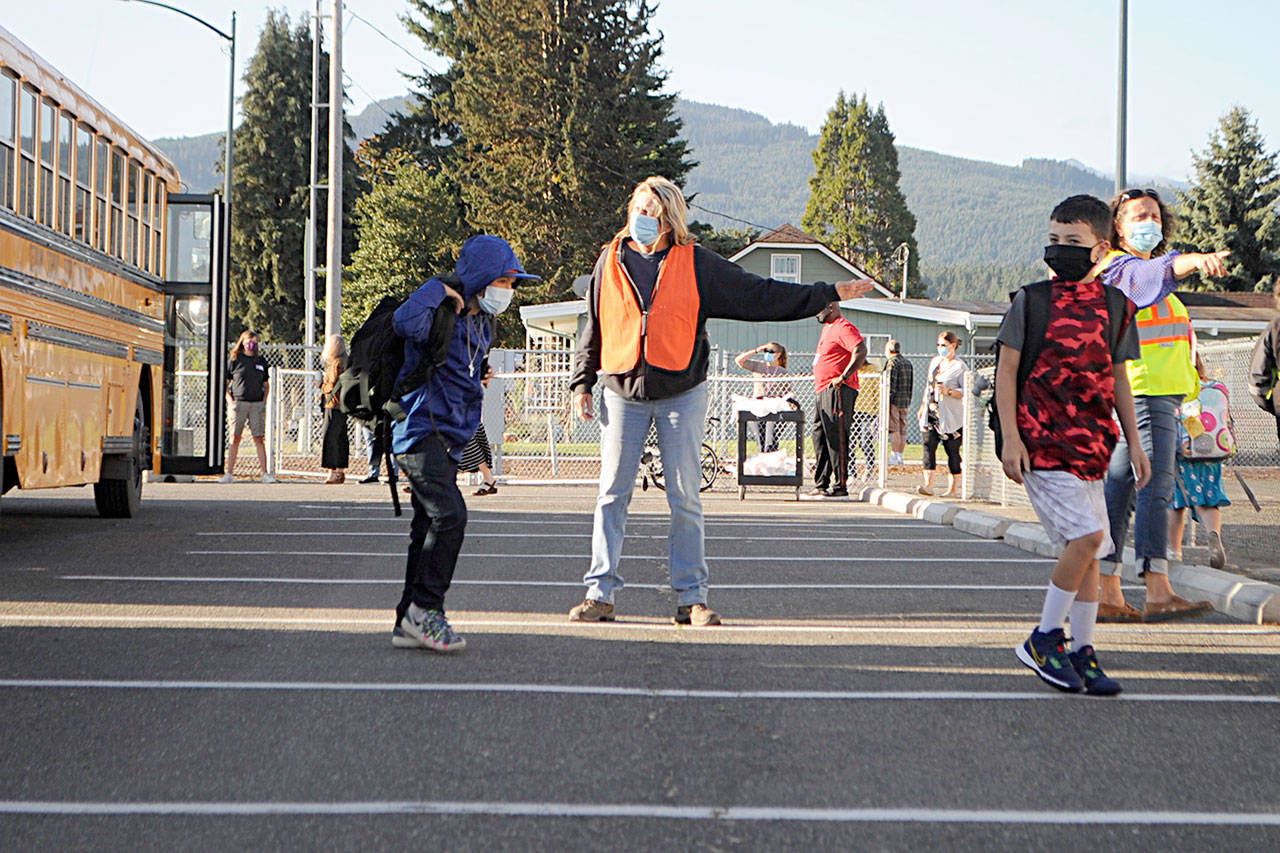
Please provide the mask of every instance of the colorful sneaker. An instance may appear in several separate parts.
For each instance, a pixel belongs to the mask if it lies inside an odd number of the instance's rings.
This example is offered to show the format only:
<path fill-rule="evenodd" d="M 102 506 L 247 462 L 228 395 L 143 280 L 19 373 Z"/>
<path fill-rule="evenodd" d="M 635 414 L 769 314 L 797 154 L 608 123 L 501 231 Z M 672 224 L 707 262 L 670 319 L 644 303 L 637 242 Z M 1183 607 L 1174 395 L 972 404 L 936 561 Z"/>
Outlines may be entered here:
<path fill-rule="evenodd" d="M 1122 688 L 1119 683 L 1105 674 L 1098 664 L 1093 646 L 1089 645 L 1069 654 L 1072 665 L 1074 669 L 1084 683 L 1086 693 L 1091 695 L 1108 696 L 1116 695 L 1122 692 Z"/>
<path fill-rule="evenodd" d="M 416 648 L 421 647 L 444 653 L 457 652 L 465 649 L 466 641 L 451 628 L 443 612 L 439 610 L 430 610 L 422 611 L 412 605 L 393 631 L 393 646 L 401 648 Z"/>
<path fill-rule="evenodd" d="M 704 604 L 698 603 L 691 605 L 679 605 L 673 620 L 677 624 L 686 624 L 696 627 L 712 626 L 721 624 L 720 616 Z"/>
<path fill-rule="evenodd" d="M 572 608 L 569 612 L 569 621 L 580 622 L 615 622 L 614 605 L 602 601 L 591 599 L 585 599 L 582 603 Z"/>
<path fill-rule="evenodd" d="M 1018 659 L 1037 674 L 1044 682 L 1057 689 L 1068 692 L 1079 692 L 1083 688 L 1083 684 L 1073 665 L 1069 656 L 1065 649 L 1065 634 L 1061 628 L 1043 634 L 1038 628 L 1033 630 L 1027 641 L 1016 649 Z"/>

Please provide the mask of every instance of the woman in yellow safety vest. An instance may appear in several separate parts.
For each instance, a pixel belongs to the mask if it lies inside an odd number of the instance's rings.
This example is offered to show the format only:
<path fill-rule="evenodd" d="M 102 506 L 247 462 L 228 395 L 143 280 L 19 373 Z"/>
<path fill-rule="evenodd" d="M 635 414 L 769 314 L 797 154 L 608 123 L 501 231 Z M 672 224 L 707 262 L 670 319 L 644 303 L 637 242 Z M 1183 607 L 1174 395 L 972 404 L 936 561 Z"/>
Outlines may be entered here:
<path fill-rule="evenodd" d="M 600 483 L 594 518 L 591 564 L 584 578 L 586 599 L 569 612 L 571 621 L 613 621 L 615 594 L 624 584 L 618 570 L 627 513 L 645 440 L 652 423 L 656 428 L 671 519 L 668 545 L 670 584 L 680 600 L 674 621 L 695 626 L 719 625 L 719 616 L 707 606 L 707 569 L 700 495 L 700 451 L 707 409 L 706 383 L 709 343 L 705 325 L 709 317 L 755 321 L 813 318 L 831 302 L 860 296 L 875 285 L 869 280 L 801 285 L 757 277 L 696 243 L 686 224 L 687 204 L 679 187 L 664 177 L 649 177 L 635 187 L 628 207 L 628 221 L 604 248 L 596 264 L 587 295 L 587 320 L 579 337 L 575 369 L 570 382 L 576 415 L 585 421 L 594 419 L 592 391 L 600 373 L 605 387 L 601 399 Z"/>
<path fill-rule="evenodd" d="M 1199 388 L 1193 363 L 1191 322 L 1187 309 L 1172 292 L 1178 280 L 1196 271 L 1221 276 L 1227 251 L 1209 254 L 1168 252 L 1167 243 L 1176 221 L 1155 190 L 1129 190 L 1113 199 L 1112 246 L 1117 246 L 1103 275 L 1104 283 L 1119 287 L 1140 307 L 1135 319 L 1142 358 L 1127 363 L 1142 446 L 1151 462 L 1152 480 L 1136 494 L 1128 447 L 1122 439 L 1113 452 L 1105 489 L 1114 552 L 1100 560 L 1101 588 L 1098 621 L 1159 621 L 1181 618 L 1212 610 L 1210 601 L 1191 602 L 1175 594 L 1168 578 L 1168 515 L 1176 468 L 1177 420 L 1183 397 Z M 1120 583 L 1123 546 L 1127 536 L 1130 512 L 1134 512 L 1134 551 L 1137 568 L 1146 586 L 1145 610 L 1140 612 L 1125 602 Z"/>

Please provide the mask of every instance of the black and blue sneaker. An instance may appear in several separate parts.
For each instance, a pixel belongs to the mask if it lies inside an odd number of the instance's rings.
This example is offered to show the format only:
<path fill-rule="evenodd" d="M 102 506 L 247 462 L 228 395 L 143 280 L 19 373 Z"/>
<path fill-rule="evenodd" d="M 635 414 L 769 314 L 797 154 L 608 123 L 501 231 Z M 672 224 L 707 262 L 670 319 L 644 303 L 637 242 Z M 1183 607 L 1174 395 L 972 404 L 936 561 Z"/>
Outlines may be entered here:
<path fill-rule="evenodd" d="M 1016 649 L 1018 659 L 1037 674 L 1044 682 L 1057 689 L 1067 692 L 1078 692 L 1082 690 L 1083 684 L 1065 648 L 1066 637 L 1064 631 L 1060 628 L 1046 633 L 1037 629 L 1033 630 L 1028 640 Z"/>
<path fill-rule="evenodd" d="M 1116 695 L 1122 692 L 1122 687 L 1117 681 L 1106 675 L 1099 665 L 1093 647 L 1089 645 L 1068 654 L 1074 669 L 1084 683 L 1086 693 L 1091 695 L 1108 696 Z"/>

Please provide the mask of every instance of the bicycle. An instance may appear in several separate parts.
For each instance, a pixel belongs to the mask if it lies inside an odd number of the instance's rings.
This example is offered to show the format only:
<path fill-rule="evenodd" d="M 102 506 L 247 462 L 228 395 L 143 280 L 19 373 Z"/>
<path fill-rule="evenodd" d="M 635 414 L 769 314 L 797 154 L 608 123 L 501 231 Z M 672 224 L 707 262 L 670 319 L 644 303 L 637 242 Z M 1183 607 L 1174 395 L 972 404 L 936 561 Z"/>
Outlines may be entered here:
<path fill-rule="evenodd" d="M 640 466 L 642 491 L 647 491 L 650 480 L 658 490 L 665 491 L 664 478 L 660 450 L 656 443 L 646 444 L 640 460 Z M 703 442 L 701 446 L 700 465 L 701 483 L 699 491 L 704 492 L 711 488 L 719 475 L 720 467 L 719 457 L 709 443 Z M 712 416 L 707 419 L 707 433 L 709 433 L 712 424 L 719 424 L 720 418 Z"/>

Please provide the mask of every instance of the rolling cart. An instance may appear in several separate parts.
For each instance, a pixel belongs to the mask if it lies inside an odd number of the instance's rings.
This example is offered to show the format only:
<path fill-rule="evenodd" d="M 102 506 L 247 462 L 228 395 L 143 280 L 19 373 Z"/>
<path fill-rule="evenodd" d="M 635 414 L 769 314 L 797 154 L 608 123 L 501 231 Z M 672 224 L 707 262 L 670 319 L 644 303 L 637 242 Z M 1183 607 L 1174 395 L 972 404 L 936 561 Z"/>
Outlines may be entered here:
<path fill-rule="evenodd" d="M 804 413 L 798 409 L 759 416 L 747 411 L 738 411 L 737 479 L 740 500 L 745 499 L 746 487 L 750 485 L 769 486 L 794 486 L 796 500 L 799 500 L 804 475 L 803 456 L 804 434 Z M 779 446 L 783 443 L 787 430 L 784 425 L 794 424 L 795 446 L 795 462 L 794 473 L 789 475 L 748 475 L 743 472 L 747 454 L 748 425 L 756 423 L 777 423 Z"/>

